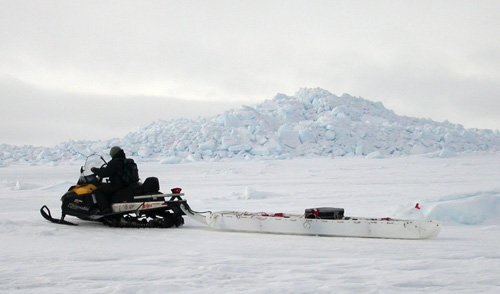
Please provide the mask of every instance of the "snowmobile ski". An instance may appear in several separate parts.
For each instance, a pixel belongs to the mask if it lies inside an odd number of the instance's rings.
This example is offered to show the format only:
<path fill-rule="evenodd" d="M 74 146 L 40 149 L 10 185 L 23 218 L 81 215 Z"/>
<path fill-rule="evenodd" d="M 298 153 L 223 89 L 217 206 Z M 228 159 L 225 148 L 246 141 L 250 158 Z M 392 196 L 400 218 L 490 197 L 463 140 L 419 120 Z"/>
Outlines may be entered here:
<path fill-rule="evenodd" d="M 67 225 L 77 226 L 77 224 L 64 220 L 64 216 L 60 219 L 56 219 L 51 216 L 51 213 L 49 209 L 45 204 L 40 210 L 41 215 L 47 220 L 53 223 Z"/>

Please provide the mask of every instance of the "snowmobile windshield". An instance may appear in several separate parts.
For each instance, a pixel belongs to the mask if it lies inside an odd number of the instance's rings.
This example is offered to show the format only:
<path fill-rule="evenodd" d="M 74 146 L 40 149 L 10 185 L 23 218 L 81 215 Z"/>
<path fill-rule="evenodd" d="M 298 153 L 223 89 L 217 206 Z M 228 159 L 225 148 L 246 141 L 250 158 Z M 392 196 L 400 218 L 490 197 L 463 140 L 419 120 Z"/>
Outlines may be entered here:
<path fill-rule="evenodd" d="M 102 166 L 107 163 L 99 156 L 97 155 L 92 155 L 87 158 L 87 159 L 84 166 L 82 168 L 82 176 L 88 176 L 93 174 L 91 170 L 92 167 L 96 167 L 98 168 L 102 167 Z"/>
<path fill-rule="evenodd" d="M 102 157 L 96 155 L 92 155 L 88 157 L 87 158 L 85 164 L 81 168 L 81 174 L 79 179 L 78 184 L 86 184 L 97 183 L 101 181 L 92 173 L 91 168 L 94 167 L 103 167 L 106 163 Z"/>

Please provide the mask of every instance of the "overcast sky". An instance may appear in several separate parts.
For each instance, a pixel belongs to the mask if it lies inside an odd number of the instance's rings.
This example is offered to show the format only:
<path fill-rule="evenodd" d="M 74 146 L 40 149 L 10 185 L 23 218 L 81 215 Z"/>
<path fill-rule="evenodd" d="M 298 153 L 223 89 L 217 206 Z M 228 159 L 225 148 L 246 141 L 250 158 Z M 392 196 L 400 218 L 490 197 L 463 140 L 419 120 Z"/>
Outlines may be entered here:
<path fill-rule="evenodd" d="M 398 114 L 463 124 L 467 128 L 500 129 L 500 1 L 402 1 L 271 1 L 123 1 L 14 1 L 0 0 L 0 143 L 14 144 L 53 145 L 69 139 L 103 139 L 121 137 L 138 126 L 144 126 L 155 120 L 183 117 L 211 116 L 245 104 L 255 104 L 271 98 L 278 93 L 292 95 L 301 87 L 321 87 L 337 95 L 345 93 L 383 103 Z"/>

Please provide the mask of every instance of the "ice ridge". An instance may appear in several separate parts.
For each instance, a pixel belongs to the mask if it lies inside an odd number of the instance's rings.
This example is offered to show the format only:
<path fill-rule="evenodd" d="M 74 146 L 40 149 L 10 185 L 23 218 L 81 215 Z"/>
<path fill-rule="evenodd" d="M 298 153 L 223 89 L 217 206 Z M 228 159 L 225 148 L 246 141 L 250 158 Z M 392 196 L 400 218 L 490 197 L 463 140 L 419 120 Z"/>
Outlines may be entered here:
<path fill-rule="evenodd" d="M 336 157 L 353 156 L 374 158 L 416 155 L 432 157 L 448 157 L 467 152 L 496 152 L 500 150 L 500 134 L 498 130 L 476 129 L 465 129 L 463 125 L 397 115 L 382 104 L 346 94 L 339 97 L 323 89 L 304 88 L 299 90 L 293 97 L 278 93 L 274 98 L 256 105 L 230 110 L 211 118 L 181 119 L 167 121 L 159 120 L 128 134 L 124 137 L 101 141 L 68 141 L 52 147 L 44 147 L 0 145 L 0 166 L 15 162 L 56 162 L 74 160 L 80 160 L 83 154 L 99 153 L 105 155 L 110 147 L 116 145 L 122 146 L 126 150 L 127 154 L 140 160 L 158 160 L 165 164 L 204 160 L 209 161 L 225 159 L 237 159 L 248 160 L 256 158 L 269 159 L 285 159 L 299 157 Z"/>

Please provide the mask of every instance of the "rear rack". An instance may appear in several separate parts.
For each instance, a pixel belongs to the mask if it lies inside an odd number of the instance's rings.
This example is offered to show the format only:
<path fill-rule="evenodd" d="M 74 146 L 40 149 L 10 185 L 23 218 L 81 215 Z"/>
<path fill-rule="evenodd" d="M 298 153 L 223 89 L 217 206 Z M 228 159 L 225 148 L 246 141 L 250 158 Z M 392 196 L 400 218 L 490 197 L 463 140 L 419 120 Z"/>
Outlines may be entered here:
<path fill-rule="evenodd" d="M 164 197 L 171 197 L 170 200 L 170 201 L 175 200 L 182 200 L 181 196 L 183 196 L 186 194 L 182 193 L 171 193 L 167 194 L 156 194 L 146 195 L 134 196 L 134 199 L 140 200 L 141 199 L 152 199 Z"/>

